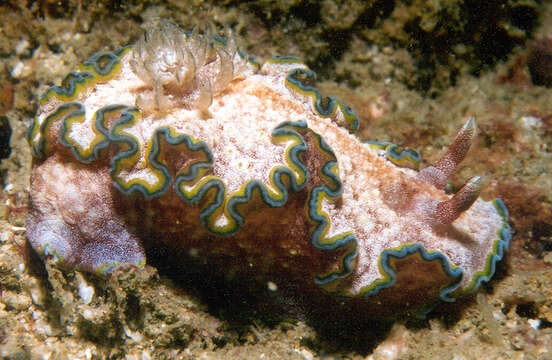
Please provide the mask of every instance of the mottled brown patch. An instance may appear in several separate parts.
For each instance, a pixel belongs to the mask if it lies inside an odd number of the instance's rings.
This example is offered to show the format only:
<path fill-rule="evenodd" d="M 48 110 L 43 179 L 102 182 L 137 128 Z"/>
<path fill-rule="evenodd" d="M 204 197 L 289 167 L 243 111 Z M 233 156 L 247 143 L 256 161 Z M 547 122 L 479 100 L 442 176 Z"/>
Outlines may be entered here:
<path fill-rule="evenodd" d="M 531 86 L 531 82 L 527 71 L 526 64 L 527 63 L 526 56 L 522 55 L 515 57 L 513 61 L 508 62 L 506 69 L 499 73 L 494 81 L 498 84 L 511 85 L 523 87 Z"/>
<path fill-rule="evenodd" d="M 14 99 L 14 89 L 12 85 L 3 81 L 1 82 L 0 83 L 0 115 L 3 115 L 13 107 Z"/>
<path fill-rule="evenodd" d="M 545 193 L 542 189 L 529 187 L 523 184 L 509 182 L 511 183 L 503 183 L 497 186 L 496 190 L 502 197 L 510 213 L 510 223 L 516 231 L 515 239 L 523 240 L 518 242 L 514 241 L 512 248 L 512 252 L 514 255 L 523 249 L 527 250 L 538 257 L 542 256 L 544 251 L 550 250 L 550 238 L 552 235 L 552 207 Z"/>

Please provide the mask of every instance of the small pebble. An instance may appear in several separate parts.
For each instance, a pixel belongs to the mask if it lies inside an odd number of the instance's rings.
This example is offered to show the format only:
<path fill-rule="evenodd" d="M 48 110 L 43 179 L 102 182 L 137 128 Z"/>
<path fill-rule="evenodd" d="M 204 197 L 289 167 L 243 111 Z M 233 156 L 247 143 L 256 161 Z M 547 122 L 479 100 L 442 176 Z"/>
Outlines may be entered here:
<path fill-rule="evenodd" d="M 32 73 L 33 69 L 22 61 L 19 61 L 13 68 L 11 72 L 11 76 L 16 79 L 20 79 L 24 78 L 28 76 Z"/>
<path fill-rule="evenodd" d="M 534 329 L 539 329 L 541 324 L 541 320 L 537 319 L 529 319 L 528 322 L 530 326 Z"/>
<path fill-rule="evenodd" d="M 85 304 L 89 304 L 91 301 L 94 295 L 94 289 L 93 287 L 88 285 L 86 282 L 83 281 L 79 283 L 78 292 L 80 297 Z"/>
<path fill-rule="evenodd" d="M 269 281 L 268 283 L 267 281 L 267 286 L 270 291 L 277 291 L 278 289 L 278 288 L 277 284 L 271 281 Z"/>
<path fill-rule="evenodd" d="M 12 308 L 18 311 L 24 310 L 29 308 L 32 304 L 30 297 L 26 295 L 20 293 L 16 293 L 11 291 L 2 291 L 2 301 L 8 308 Z"/>
<path fill-rule="evenodd" d="M 517 350 L 523 350 L 524 346 L 524 342 L 521 336 L 519 335 L 514 335 L 510 341 L 512 349 Z"/>
<path fill-rule="evenodd" d="M 532 116 L 522 116 L 521 120 L 524 126 L 527 130 L 534 130 L 542 127 L 543 125 L 542 119 L 538 117 Z"/>
<path fill-rule="evenodd" d="M 21 55 L 25 53 L 29 47 L 30 45 L 30 44 L 25 38 L 17 43 L 15 47 L 15 51 L 17 55 Z"/>
<path fill-rule="evenodd" d="M 550 265 L 552 265 L 552 252 L 548 252 L 548 254 L 544 256 L 543 260 L 545 264 Z"/>
<path fill-rule="evenodd" d="M 8 242 L 12 240 L 13 240 L 13 233 L 8 231 L 2 231 L 4 232 L 0 233 L 0 243 Z"/>

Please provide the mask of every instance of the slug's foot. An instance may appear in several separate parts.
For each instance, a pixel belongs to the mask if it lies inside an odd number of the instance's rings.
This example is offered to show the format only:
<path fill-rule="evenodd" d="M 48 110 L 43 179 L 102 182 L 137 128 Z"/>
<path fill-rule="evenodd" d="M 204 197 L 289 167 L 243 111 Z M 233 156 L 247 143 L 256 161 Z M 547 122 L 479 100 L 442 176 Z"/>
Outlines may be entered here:
<path fill-rule="evenodd" d="M 34 250 L 41 256 L 52 258 L 54 262 L 63 267 L 101 274 L 109 273 L 120 264 L 130 264 L 143 267 L 145 260 L 144 250 L 137 236 L 130 230 L 116 207 L 117 201 L 112 200 L 112 181 L 106 170 L 89 169 L 83 165 L 64 162 L 55 154 L 34 168 L 39 170 L 31 175 L 31 199 L 27 221 L 27 237 Z"/>
<path fill-rule="evenodd" d="M 145 255 L 142 246 L 133 237 L 121 227 L 110 225 L 95 239 L 84 239 L 70 226 L 59 220 L 51 220 L 35 221 L 31 214 L 27 231 L 27 236 L 32 246 L 41 256 L 51 258 L 55 264 L 65 268 L 71 268 L 103 275 L 109 273 L 119 266 L 125 264 L 141 267 L 145 266 Z M 118 233 L 112 232 L 119 229 Z"/>

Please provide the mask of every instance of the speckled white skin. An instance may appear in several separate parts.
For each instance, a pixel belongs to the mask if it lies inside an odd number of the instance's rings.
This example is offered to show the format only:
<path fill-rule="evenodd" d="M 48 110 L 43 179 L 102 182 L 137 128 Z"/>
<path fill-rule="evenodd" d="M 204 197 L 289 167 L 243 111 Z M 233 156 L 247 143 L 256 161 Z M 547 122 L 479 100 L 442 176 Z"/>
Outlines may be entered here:
<path fill-rule="evenodd" d="M 419 243 L 430 251 L 440 251 L 452 264 L 464 270 L 460 288 L 468 287 L 476 272 L 483 271 L 503 223 L 493 203 L 478 199 L 450 225 L 437 227 L 432 219 L 437 203 L 448 200 L 451 196 L 418 178 L 416 171 L 397 167 L 376 151 L 336 124 L 343 115 L 338 111 L 334 118 L 322 118 L 313 109 L 311 99 L 286 87 L 286 74 L 292 68 L 305 67 L 299 64 L 266 63 L 258 72 L 254 67 L 242 67 L 224 89 L 213 94 L 211 105 L 206 108 L 196 109 L 177 99 L 171 99 L 170 87 L 162 87 L 163 94 L 155 94 L 154 85 L 136 74 L 130 62 L 136 55 L 131 51 L 123 57 L 121 72 L 109 81 L 82 92 L 75 101 L 82 103 L 87 110 L 84 124 L 73 127 L 69 135 L 73 141 L 86 148 L 93 137 L 88 133 L 96 110 L 111 104 L 139 106 L 151 100 L 136 124 L 124 130 L 140 141 L 140 160 L 134 168 L 120 174 L 125 179 L 140 178 L 151 184 L 157 179 L 147 168 L 146 150 L 155 130 L 167 126 L 205 142 L 213 152 L 214 162 L 211 174 L 220 177 L 226 185 L 229 194 L 235 192 L 246 182 L 257 179 L 269 187 L 269 173 L 274 166 L 286 165 L 285 144 L 273 142 L 270 135 L 275 126 L 287 121 L 305 121 L 314 132 L 321 135 L 336 155 L 343 188 L 341 200 L 336 203 L 324 202 L 322 208 L 331 218 L 330 235 L 353 231 L 358 242 L 356 265 L 346 280 L 333 286 L 332 290 L 355 295 L 383 276 L 378 266 L 380 254 L 386 249 L 397 248 L 404 244 Z M 124 213 L 117 213 L 113 185 L 107 164 L 90 166 L 56 153 L 43 161 L 35 163 L 31 183 L 31 211 L 29 219 L 28 235 L 34 249 L 41 249 L 48 241 L 61 260 L 70 267 L 95 271 L 98 265 L 111 262 L 140 264 L 143 260 L 143 250 L 139 239 L 141 230 L 127 227 Z M 41 108 L 38 118 L 39 125 L 61 102 L 52 99 Z M 158 226 L 162 212 L 154 212 L 143 222 L 149 230 Z M 310 233 L 300 233 L 294 240 L 310 247 Z M 188 219 L 183 212 L 181 222 L 196 222 L 200 228 L 199 219 Z M 152 105 L 159 96 L 165 99 L 162 107 Z M 175 232 L 181 230 L 178 218 L 175 222 Z M 190 242 L 199 240 L 189 233 Z M 270 228 L 270 218 L 262 224 Z M 90 251 L 105 254 L 90 256 Z"/>

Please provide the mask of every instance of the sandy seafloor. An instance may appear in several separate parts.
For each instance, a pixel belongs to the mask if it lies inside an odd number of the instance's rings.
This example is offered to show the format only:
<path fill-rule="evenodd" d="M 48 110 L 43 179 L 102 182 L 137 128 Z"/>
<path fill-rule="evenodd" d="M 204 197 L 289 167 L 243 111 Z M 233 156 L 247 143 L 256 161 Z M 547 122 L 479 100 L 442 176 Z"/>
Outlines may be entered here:
<path fill-rule="evenodd" d="M 335 0 L 315 1 L 152 1 L 146 2 L 72 1 L 0 1 L 0 155 L 7 156 L 9 138 L 11 153 L 0 164 L 0 359 L 485 359 L 552 359 L 552 88 L 533 84 L 527 64 L 534 41 L 552 35 L 552 3 L 526 1 L 496 2 L 444 1 L 414 1 L 410 2 Z M 256 302 L 248 303 L 231 285 L 211 296 L 209 288 L 151 267 L 141 271 L 126 268 L 107 280 L 76 272 L 64 272 L 49 264 L 43 265 L 26 244 L 25 232 L 31 156 L 23 134 L 37 108 L 37 96 L 93 53 L 130 43 L 139 35 L 141 22 L 156 16 L 167 17 L 188 28 L 204 20 L 230 27 L 239 35 L 241 47 L 261 60 L 276 54 L 293 54 L 304 58 L 319 74 L 319 89 L 346 100 L 361 117 L 361 138 L 387 140 L 420 150 L 426 164 L 438 158 L 465 117 L 475 115 L 480 130 L 477 140 L 453 181 L 456 185 L 475 175 L 485 175 L 484 198 L 501 197 L 509 208 L 514 235 L 509 253 L 498 268 L 495 279 L 470 298 L 437 308 L 426 320 L 402 319 L 386 324 L 373 323 L 365 329 L 321 328 L 300 314 L 278 317 Z M 552 49 L 548 49 L 547 67 L 552 70 Z"/>

